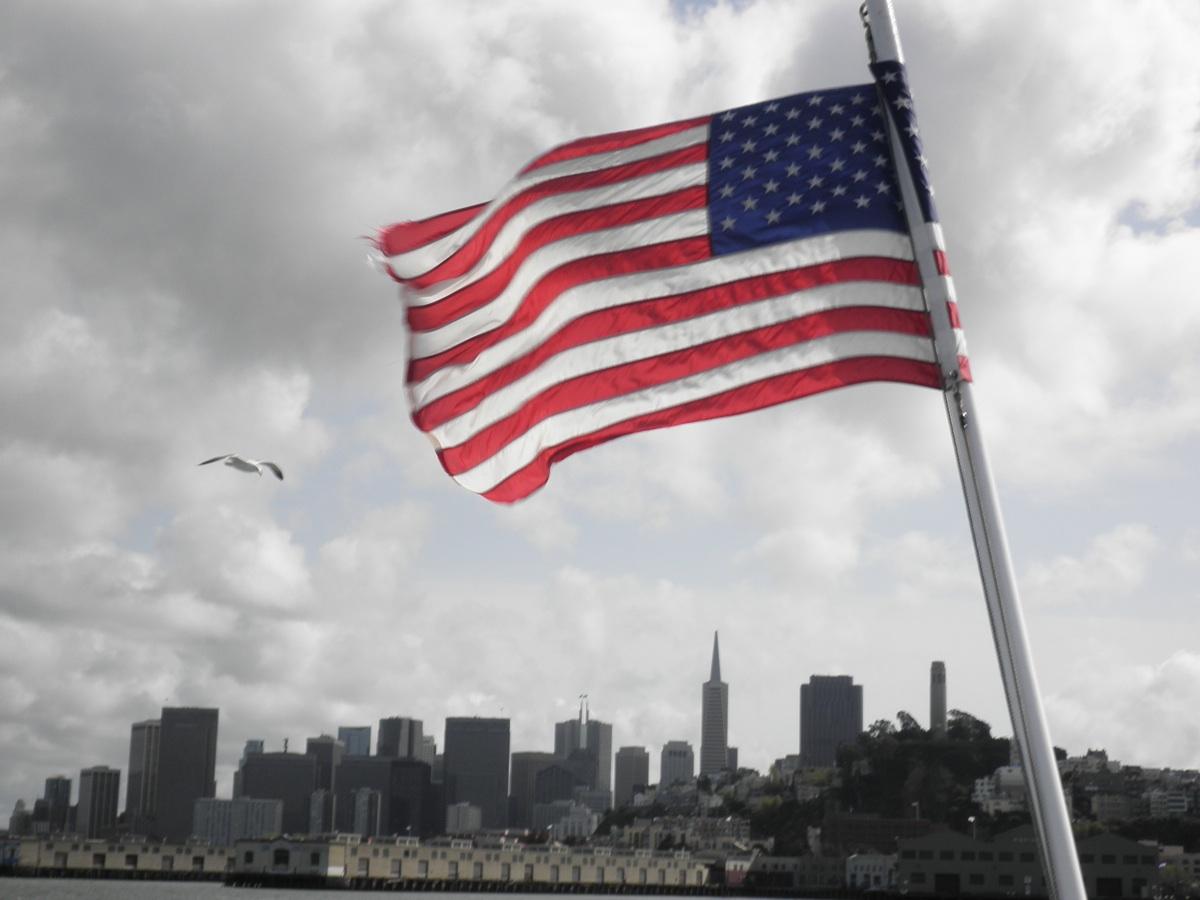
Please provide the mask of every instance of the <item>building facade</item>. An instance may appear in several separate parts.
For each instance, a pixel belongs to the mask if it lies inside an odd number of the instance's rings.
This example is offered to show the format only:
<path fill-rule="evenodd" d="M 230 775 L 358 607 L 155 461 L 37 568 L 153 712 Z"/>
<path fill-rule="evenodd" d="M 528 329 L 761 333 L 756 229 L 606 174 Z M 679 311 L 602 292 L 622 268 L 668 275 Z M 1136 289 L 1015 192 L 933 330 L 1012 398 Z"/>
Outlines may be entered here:
<path fill-rule="evenodd" d="M 421 759 L 423 752 L 423 721 L 405 717 L 388 717 L 380 720 L 378 728 L 376 754 L 380 756 L 388 756 L 405 759 Z"/>
<path fill-rule="evenodd" d="M 192 831 L 194 839 L 205 841 L 216 847 L 228 847 L 241 839 L 267 839 L 281 835 L 283 831 L 283 802 L 276 799 L 257 799 L 243 797 L 230 799 L 204 798 L 195 802 Z"/>
<path fill-rule="evenodd" d="M 345 756 L 369 756 L 371 743 L 371 726 L 340 726 L 338 730 L 337 738 L 343 743 Z"/>
<path fill-rule="evenodd" d="M 131 728 L 125 813 L 128 830 L 135 833 L 145 833 L 154 817 L 156 809 L 160 732 L 161 720 L 153 719 L 134 723 Z"/>
<path fill-rule="evenodd" d="M 507 821 L 509 761 L 510 743 L 510 721 L 505 718 L 465 718 L 451 717 L 446 719 L 443 758 L 443 773 L 446 805 L 465 802 L 478 806 L 482 813 L 484 829 L 505 828 Z"/>
<path fill-rule="evenodd" d="M 700 776 L 715 776 L 726 770 L 728 763 L 728 685 L 721 680 L 719 655 L 718 634 L 714 632 L 709 680 L 702 685 Z"/>
<path fill-rule="evenodd" d="M 511 771 L 509 805 L 509 827 L 521 829 L 533 828 L 533 810 L 535 802 L 535 779 L 541 770 L 555 764 L 558 758 L 552 753 L 520 751 L 511 754 Z"/>
<path fill-rule="evenodd" d="M 572 760 L 576 770 L 581 772 L 589 789 L 611 791 L 612 751 L 612 725 L 598 720 L 582 718 L 555 723 L 555 755 L 562 759 Z"/>
<path fill-rule="evenodd" d="M 328 791 L 332 791 L 334 771 L 340 763 L 345 751 L 344 745 L 338 740 L 328 735 L 323 735 L 307 740 L 305 753 L 316 760 L 316 788 Z"/>
<path fill-rule="evenodd" d="M 442 816 L 437 812 L 429 767 L 420 761 L 399 759 L 392 757 L 358 757 L 346 756 L 338 767 L 334 780 L 333 818 L 335 830 L 364 836 L 383 835 L 426 836 L 440 830 Z"/>
<path fill-rule="evenodd" d="M 615 781 L 613 801 L 613 807 L 618 808 L 631 804 L 636 791 L 649 786 L 649 755 L 645 748 L 640 746 L 625 746 L 617 751 L 615 759 Z"/>
<path fill-rule="evenodd" d="M 692 745 L 685 741 L 673 740 L 663 745 L 660 758 L 660 776 L 659 783 L 661 787 L 667 787 L 679 783 L 687 783 L 695 778 L 695 760 Z"/>
<path fill-rule="evenodd" d="M 80 834 L 89 839 L 108 837 L 115 832 L 120 798 L 120 771 L 106 766 L 95 766 L 81 771 L 79 800 L 76 821 L 76 829 Z"/>
<path fill-rule="evenodd" d="M 309 825 L 311 797 L 318 786 L 318 759 L 313 755 L 282 752 L 252 754 L 245 758 L 241 766 L 240 797 L 280 801 L 282 805 L 281 833 L 296 835 L 307 834 Z"/>
<path fill-rule="evenodd" d="M 160 723 L 159 758 L 156 796 L 155 834 L 172 841 L 182 841 L 190 837 L 195 800 L 215 797 L 215 773 L 218 723 L 218 710 L 214 708 L 163 707 Z"/>
<path fill-rule="evenodd" d="M 946 675 L 945 663 L 941 661 L 935 661 L 931 663 L 930 681 L 930 732 L 937 737 L 945 737 L 947 725 L 947 708 Z"/>
<path fill-rule="evenodd" d="M 862 686 L 854 685 L 852 677 L 846 675 L 830 676 L 812 675 L 808 684 L 801 685 L 800 702 L 800 754 L 803 765 L 830 767 L 835 765 L 839 746 L 853 744 L 863 729 L 863 709 Z"/>

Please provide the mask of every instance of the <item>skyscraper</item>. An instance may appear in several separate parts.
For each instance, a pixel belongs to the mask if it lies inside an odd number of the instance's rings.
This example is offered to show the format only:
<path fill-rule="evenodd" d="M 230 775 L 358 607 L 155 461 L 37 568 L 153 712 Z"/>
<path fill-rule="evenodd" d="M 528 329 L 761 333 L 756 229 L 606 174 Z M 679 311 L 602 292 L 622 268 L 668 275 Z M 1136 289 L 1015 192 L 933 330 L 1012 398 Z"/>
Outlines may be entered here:
<path fill-rule="evenodd" d="M 181 841 L 189 837 L 193 822 L 194 804 L 197 799 L 215 796 L 215 769 L 219 710 L 214 708 L 168 707 L 162 710 L 160 729 L 156 821 L 155 832 L 166 840 Z"/>
<path fill-rule="evenodd" d="M 615 781 L 613 807 L 618 808 L 631 804 L 636 789 L 640 787 L 645 788 L 649 783 L 649 755 L 645 748 L 640 746 L 625 746 L 617 751 L 615 759 Z"/>
<path fill-rule="evenodd" d="M 555 755 L 561 759 L 574 761 L 574 769 L 582 773 L 587 786 L 590 790 L 611 791 L 612 743 L 612 724 L 589 718 L 585 698 L 581 703 L 579 717 L 556 723 L 555 730 Z"/>
<path fill-rule="evenodd" d="M 376 755 L 407 759 L 420 759 L 423 748 L 423 721 L 405 717 L 388 717 L 380 720 L 377 738 Z"/>
<path fill-rule="evenodd" d="M 317 787 L 318 759 L 308 754 L 269 752 L 248 755 L 242 762 L 240 784 L 243 798 L 266 800 L 278 800 L 282 802 L 282 816 L 281 825 L 283 833 L 295 835 L 308 833 L 310 800 Z"/>
<path fill-rule="evenodd" d="M 436 811 L 433 807 L 436 794 L 431 785 L 429 767 L 420 761 L 376 756 L 343 757 L 335 776 L 334 823 L 336 830 L 365 836 L 394 835 L 427 836 L 438 831 Z"/>
<path fill-rule="evenodd" d="M 721 680 L 720 673 L 718 635 L 714 632 L 710 675 L 710 679 L 702 685 L 702 723 L 700 765 L 700 775 L 705 776 L 717 775 L 726 769 L 728 764 L 728 685 Z"/>
<path fill-rule="evenodd" d="M 939 737 L 944 737 L 946 733 L 947 718 L 946 672 L 945 663 L 941 661 L 935 661 L 931 663 L 930 684 L 930 730 L 933 735 Z"/>
<path fill-rule="evenodd" d="M 692 746 L 689 742 L 676 740 L 667 742 L 662 748 L 660 760 L 660 787 L 668 787 L 673 784 L 690 782 L 694 778 L 695 768 L 694 752 Z"/>
<path fill-rule="evenodd" d="M 808 683 L 800 687 L 800 753 L 803 766 L 835 766 L 838 747 L 844 744 L 853 744 L 863 729 L 862 686 L 854 685 L 852 677 L 844 675 L 834 676 L 812 675 Z"/>
<path fill-rule="evenodd" d="M 535 784 L 535 777 L 542 769 L 554 764 L 557 758 L 553 753 L 543 752 L 513 752 L 511 756 L 511 772 L 509 806 L 509 826 L 515 828 L 532 828 Z"/>
<path fill-rule="evenodd" d="M 89 839 L 107 837 L 115 831 L 119 803 L 120 771 L 106 766 L 96 766 L 80 771 L 80 790 L 76 826 L 77 831 Z"/>
<path fill-rule="evenodd" d="M 131 731 L 126 803 L 126 827 L 133 833 L 145 833 L 155 816 L 159 758 L 160 720 L 146 720 L 132 724 Z"/>
<path fill-rule="evenodd" d="M 345 749 L 345 756 L 370 756 L 371 726 L 340 726 L 338 730 L 337 738 L 343 743 Z"/>
<path fill-rule="evenodd" d="M 70 810 L 71 786 L 71 780 L 63 775 L 49 777 L 45 780 L 43 798 L 45 802 L 49 833 L 60 833 L 65 832 Z"/>
<path fill-rule="evenodd" d="M 328 735 L 307 739 L 306 746 L 306 755 L 313 756 L 316 760 L 316 788 L 329 791 L 333 788 L 333 775 L 344 754 L 344 745 L 338 740 Z"/>
<path fill-rule="evenodd" d="M 446 718 L 443 758 L 446 806 L 464 801 L 480 807 L 484 829 L 501 828 L 506 826 L 510 739 L 510 721 L 505 718 L 451 718 Z"/>

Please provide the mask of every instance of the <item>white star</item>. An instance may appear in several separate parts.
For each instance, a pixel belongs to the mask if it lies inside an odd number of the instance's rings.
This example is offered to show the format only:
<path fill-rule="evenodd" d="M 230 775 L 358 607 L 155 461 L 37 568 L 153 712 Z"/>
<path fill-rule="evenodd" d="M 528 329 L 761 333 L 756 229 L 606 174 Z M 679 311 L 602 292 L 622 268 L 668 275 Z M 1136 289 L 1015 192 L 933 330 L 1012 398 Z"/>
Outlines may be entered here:
<path fill-rule="evenodd" d="M 801 195 L 794 192 L 786 198 L 789 206 L 799 204 L 801 201 Z"/>
<path fill-rule="evenodd" d="M 734 218 L 730 216 L 726 216 L 721 222 L 723 230 L 729 230 L 733 229 L 736 223 Z"/>
<path fill-rule="evenodd" d="M 823 96 L 818 94 L 813 94 L 808 100 L 808 104 L 811 106 L 819 106 L 823 100 Z"/>
<path fill-rule="evenodd" d="M 882 180 L 876 183 L 876 189 L 877 193 L 884 194 L 890 193 L 891 187 L 887 182 Z"/>
<path fill-rule="evenodd" d="M 866 120 L 860 115 L 855 115 L 851 120 L 851 124 L 855 127 L 862 127 L 865 123 Z"/>
<path fill-rule="evenodd" d="M 775 112 L 778 108 L 778 102 L 771 102 L 764 108 L 768 112 Z"/>
<path fill-rule="evenodd" d="M 870 134 L 873 140 L 881 142 L 885 140 L 885 134 L 880 130 L 876 129 Z"/>
<path fill-rule="evenodd" d="M 757 116 L 747 116 L 742 119 L 742 124 L 748 127 L 756 124 L 757 120 Z"/>
<path fill-rule="evenodd" d="M 923 154 L 916 156 L 916 160 L 922 168 L 928 168 L 928 162 L 927 158 Z"/>
<path fill-rule="evenodd" d="M 822 151 L 819 146 L 814 146 L 809 149 L 808 154 L 810 160 L 818 159 L 821 155 Z"/>
<path fill-rule="evenodd" d="M 851 99 L 851 103 L 856 106 L 859 105 L 865 101 L 865 97 L 861 94 L 855 94 Z"/>
<path fill-rule="evenodd" d="M 854 182 L 861 182 L 866 179 L 868 173 L 863 170 L 859 170 L 854 173 L 852 177 Z"/>
<path fill-rule="evenodd" d="M 844 130 L 839 128 L 835 128 L 830 134 L 830 139 L 833 141 L 837 141 L 842 139 L 845 134 Z"/>
<path fill-rule="evenodd" d="M 757 201 L 752 197 L 748 197 L 741 202 L 745 210 L 748 211 L 755 209 L 757 205 Z"/>
<path fill-rule="evenodd" d="M 830 165 L 831 171 L 836 172 L 840 171 L 844 169 L 845 163 L 840 159 L 835 159 Z"/>
<path fill-rule="evenodd" d="M 810 118 L 807 123 L 811 131 L 817 128 L 819 128 L 823 121 L 820 117 L 814 117 Z"/>
<path fill-rule="evenodd" d="M 792 133 L 787 136 L 786 141 L 786 145 L 789 147 L 794 146 L 800 142 L 801 138 L 797 134 Z"/>
<path fill-rule="evenodd" d="M 774 224 L 778 223 L 781 217 L 781 214 L 774 210 L 772 210 L 767 213 L 766 218 L 768 224 Z"/>
<path fill-rule="evenodd" d="M 799 174 L 801 168 L 798 164 L 790 163 L 786 168 L 787 175 L 790 177 L 793 177 Z"/>
<path fill-rule="evenodd" d="M 734 111 L 726 111 L 721 117 L 721 121 L 726 122 L 732 121 L 734 119 L 735 115 Z"/>
<path fill-rule="evenodd" d="M 767 136 L 772 136 L 776 134 L 779 129 L 777 125 L 773 123 L 767 125 L 764 129 L 764 134 Z"/>
<path fill-rule="evenodd" d="M 732 140 L 735 136 L 734 132 L 727 130 L 720 135 L 720 140 L 723 142 L 728 142 Z"/>
<path fill-rule="evenodd" d="M 780 184 L 773 179 L 769 179 L 764 185 L 765 193 L 770 193 L 775 192 L 778 188 Z"/>
<path fill-rule="evenodd" d="M 846 189 L 843 185 L 838 185 L 833 188 L 832 192 L 833 196 L 842 196 L 846 193 Z"/>
<path fill-rule="evenodd" d="M 864 195 L 860 195 L 859 197 L 855 198 L 856 207 L 861 209 L 869 206 L 870 201 L 868 197 Z"/>
<path fill-rule="evenodd" d="M 876 167 L 882 167 L 886 166 L 888 162 L 887 158 L 882 155 L 878 155 L 874 158 L 873 162 Z"/>
<path fill-rule="evenodd" d="M 822 186 L 825 180 L 819 175 L 813 175 L 808 181 L 808 186 L 814 188 Z"/>
<path fill-rule="evenodd" d="M 743 180 L 749 180 L 755 177 L 758 168 L 751 166 L 747 166 L 742 170 Z"/>
<path fill-rule="evenodd" d="M 905 130 L 912 138 L 916 138 L 919 133 L 917 126 L 914 123 L 907 126 Z"/>
<path fill-rule="evenodd" d="M 769 163 L 777 160 L 779 156 L 778 151 L 774 150 L 769 150 L 764 156 L 764 161 Z"/>
<path fill-rule="evenodd" d="M 882 80 L 886 83 L 894 83 L 898 77 L 898 73 L 894 71 L 890 71 L 883 74 Z"/>
<path fill-rule="evenodd" d="M 726 156 L 720 162 L 720 168 L 723 170 L 731 169 L 734 164 L 735 160 L 731 157 Z"/>
<path fill-rule="evenodd" d="M 742 150 L 746 152 L 750 152 L 754 150 L 756 146 L 756 142 L 748 138 L 741 146 Z"/>
<path fill-rule="evenodd" d="M 785 114 L 786 118 L 790 121 L 795 119 L 799 117 L 801 113 L 798 109 L 794 108 L 790 108 Z"/>
<path fill-rule="evenodd" d="M 851 148 L 854 153 L 862 153 L 867 149 L 867 145 L 860 141 L 858 141 L 853 144 Z"/>
<path fill-rule="evenodd" d="M 811 212 L 815 214 L 822 212 L 825 208 L 825 203 L 822 201 L 816 201 L 810 206 Z"/>
<path fill-rule="evenodd" d="M 913 106 L 911 99 L 902 95 L 892 101 L 894 106 L 898 109 L 911 109 Z"/>
<path fill-rule="evenodd" d="M 829 112 L 833 114 L 840 114 L 844 112 L 845 108 L 840 104 L 835 104 L 829 108 Z"/>
<path fill-rule="evenodd" d="M 734 188 L 730 185 L 726 184 L 721 187 L 719 194 L 722 199 L 727 199 L 733 196 L 734 192 Z"/>

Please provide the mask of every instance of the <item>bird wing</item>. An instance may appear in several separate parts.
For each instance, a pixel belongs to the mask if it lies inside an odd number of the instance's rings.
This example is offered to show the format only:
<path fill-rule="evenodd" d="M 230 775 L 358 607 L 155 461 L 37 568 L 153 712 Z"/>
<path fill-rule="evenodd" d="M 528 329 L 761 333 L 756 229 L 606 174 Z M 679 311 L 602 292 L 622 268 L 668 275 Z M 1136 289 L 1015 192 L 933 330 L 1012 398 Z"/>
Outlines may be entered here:
<path fill-rule="evenodd" d="M 283 474 L 279 466 L 273 462 L 263 461 L 260 464 L 269 468 L 279 480 L 283 480 L 284 478 Z"/>
<path fill-rule="evenodd" d="M 217 456 L 199 463 L 198 465 L 204 465 L 224 460 L 229 458 L 232 454 L 227 454 L 225 455 Z"/>

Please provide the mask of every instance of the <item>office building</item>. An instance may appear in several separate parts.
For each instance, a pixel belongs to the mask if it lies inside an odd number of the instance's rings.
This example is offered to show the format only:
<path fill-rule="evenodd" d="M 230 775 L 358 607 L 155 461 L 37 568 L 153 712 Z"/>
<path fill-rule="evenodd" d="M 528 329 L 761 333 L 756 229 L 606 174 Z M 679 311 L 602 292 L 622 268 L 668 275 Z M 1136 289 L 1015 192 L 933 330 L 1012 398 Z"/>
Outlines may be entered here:
<path fill-rule="evenodd" d="M 635 793 L 649 784 L 649 755 L 645 748 L 640 746 L 625 746 L 617 751 L 615 759 L 615 783 L 613 801 L 613 808 L 619 808 L 631 804 Z"/>
<path fill-rule="evenodd" d="M 319 835 L 332 832 L 334 823 L 333 814 L 334 795 L 331 790 L 319 788 L 310 796 L 309 807 L 309 819 L 307 831 L 309 835 Z"/>
<path fill-rule="evenodd" d="M 554 764 L 558 758 L 552 753 L 544 752 L 516 752 L 511 754 L 511 770 L 508 826 L 519 829 L 533 828 L 533 814 L 535 783 L 536 776 L 542 769 Z"/>
<path fill-rule="evenodd" d="M 335 830 L 367 836 L 383 835 L 428 836 L 440 830 L 441 814 L 437 809 L 436 796 L 430 780 L 430 767 L 418 761 L 376 756 L 345 756 L 338 766 L 334 778 L 333 822 Z"/>
<path fill-rule="evenodd" d="M 215 770 L 219 711 L 215 708 L 165 707 L 160 718 L 159 754 L 155 824 L 155 835 L 170 841 L 183 841 L 189 837 L 193 821 L 195 800 L 215 797 Z"/>
<path fill-rule="evenodd" d="M 307 833 L 310 812 L 309 805 L 312 794 L 318 787 L 317 781 L 318 759 L 307 754 L 269 752 L 252 754 L 246 757 L 241 766 L 241 797 L 257 799 L 279 800 L 282 804 L 281 828 L 284 834 L 298 835 Z"/>
<path fill-rule="evenodd" d="M 344 754 L 344 745 L 338 740 L 328 735 L 322 735 L 318 737 L 307 739 L 305 755 L 313 756 L 316 760 L 316 785 L 318 789 L 332 790 L 334 773 Z"/>
<path fill-rule="evenodd" d="M 586 771 L 585 779 L 589 789 L 611 791 L 612 745 L 612 724 L 590 719 L 585 697 L 581 703 L 579 718 L 556 723 L 555 730 L 555 756 L 574 761 L 576 770 Z"/>
<path fill-rule="evenodd" d="M 278 836 L 283 833 L 282 821 L 283 803 L 279 800 L 242 797 L 231 799 L 204 798 L 195 802 L 192 832 L 194 837 L 207 841 L 216 847 L 231 847 L 237 841 L 243 839 L 264 839 Z"/>
<path fill-rule="evenodd" d="M 430 735 L 423 735 L 420 753 L 417 758 L 421 761 L 431 766 L 431 770 L 436 765 L 438 757 L 436 741 L 434 737 Z"/>
<path fill-rule="evenodd" d="M 248 739 L 245 743 L 239 765 L 233 776 L 232 797 L 237 798 L 241 797 L 243 793 L 241 782 L 242 774 L 242 768 L 247 758 L 253 755 L 263 754 L 265 745 L 263 739 Z"/>
<path fill-rule="evenodd" d="M 510 723 L 508 719 L 494 718 L 451 718 L 446 719 L 443 758 L 445 796 L 446 806 L 464 801 L 480 807 L 483 829 L 506 827 L 510 740 Z"/>
<path fill-rule="evenodd" d="M 376 755 L 408 759 L 420 759 L 423 751 L 423 721 L 404 717 L 388 717 L 380 720 L 377 738 Z"/>
<path fill-rule="evenodd" d="M 726 768 L 731 773 L 736 773 L 739 767 L 738 756 L 738 747 L 727 747 L 727 763 Z"/>
<path fill-rule="evenodd" d="M 691 782 L 695 776 L 695 765 L 694 752 L 690 742 L 674 740 L 663 745 L 660 758 L 660 787 L 668 787 L 674 784 Z"/>
<path fill-rule="evenodd" d="M 702 720 L 700 770 L 701 776 L 715 776 L 726 770 L 728 763 L 728 685 L 721 680 L 720 669 L 718 635 L 714 632 L 709 680 L 702 685 Z"/>
<path fill-rule="evenodd" d="M 120 770 L 101 765 L 81 770 L 79 800 L 76 819 L 76 830 L 83 836 L 89 839 L 109 837 L 115 833 L 120 795 Z"/>
<path fill-rule="evenodd" d="M 463 802 L 447 806 L 445 831 L 447 835 L 464 835 L 476 833 L 482 829 L 482 821 L 481 810 L 475 805 Z"/>
<path fill-rule="evenodd" d="M 64 776 L 58 775 L 45 779 L 43 798 L 45 802 L 45 812 L 48 833 L 62 833 L 67 830 L 71 804 L 71 779 Z"/>
<path fill-rule="evenodd" d="M 132 833 L 143 834 L 150 830 L 150 824 L 155 815 L 159 757 L 160 720 L 146 720 L 132 724 L 131 729 L 125 812 L 127 830 Z"/>
<path fill-rule="evenodd" d="M 936 737 L 945 737 L 947 725 L 947 703 L 945 662 L 935 661 L 931 663 L 930 682 L 930 733 Z"/>
<path fill-rule="evenodd" d="M 830 676 L 812 675 L 808 684 L 801 685 L 800 708 L 800 753 L 803 765 L 829 767 L 836 765 L 838 747 L 853 744 L 863 729 L 863 711 L 862 686 L 853 684 L 853 677 L 846 675 Z"/>
<path fill-rule="evenodd" d="M 370 756 L 371 726 L 340 726 L 338 730 L 337 738 L 343 743 L 345 756 Z"/>

